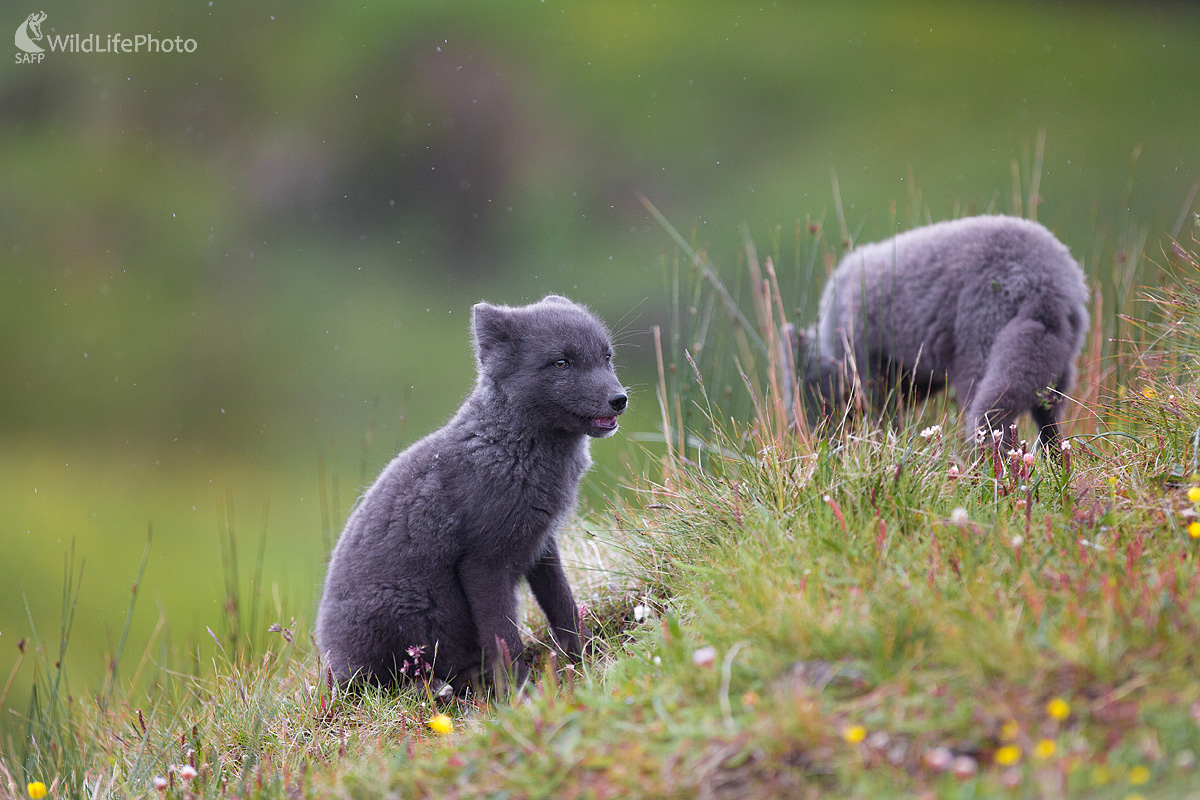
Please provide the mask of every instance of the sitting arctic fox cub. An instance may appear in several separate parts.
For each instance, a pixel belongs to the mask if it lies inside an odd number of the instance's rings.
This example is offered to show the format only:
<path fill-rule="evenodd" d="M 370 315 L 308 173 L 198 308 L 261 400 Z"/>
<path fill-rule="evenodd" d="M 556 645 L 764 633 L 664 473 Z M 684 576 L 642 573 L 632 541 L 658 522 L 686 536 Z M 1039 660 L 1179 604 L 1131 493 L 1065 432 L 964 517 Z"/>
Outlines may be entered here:
<path fill-rule="evenodd" d="M 448 424 L 403 451 L 388 465 L 353 512 L 332 555 L 316 625 L 317 646 L 338 680 L 356 678 L 386 684 L 407 680 L 446 682 L 459 688 L 485 670 L 514 668 L 519 681 L 527 674 L 517 625 L 519 581 L 526 579 L 548 620 L 552 637 L 568 657 L 578 660 L 582 651 L 580 617 L 559 557 L 556 531 L 574 508 L 579 481 L 590 464 L 588 437 L 609 437 L 618 429 L 617 416 L 626 410 L 627 396 L 614 371 L 609 332 L 586 308 L 552 294 L 536 304 L 515 308 L 476 304 L 472 321 L 479 374 L 474 389 Z"/>
<path fill-rule="evenodd" d="M 1073 387 L 1074 361 L 1088 331 L 1087 292 L 1082 271 L 1064 246 L 1040 224 L 1015 217 L 982 216 L 939 223 L 902 233 L 889 240 L 856 248 L 845 256 L 828 281 L 821 298 L 817 323 L 804 332 L 788 324 L 782 337 L 784 364 L 794 364 L 799 386 L 784 385 L 787 402 L 798 396 L 809 424 L 842 411 L 850 384 L 857 378 L 876 409 L 898 390 L 902 397 L 918 400 L 949 385 L 955 389 L 969 438 L 979 429 L 1002 430 L 1010 440 L 1009 425 L 1028 410 L 1039 427 L 1043 446 L 1057 441 L 1064 395 Z"/>

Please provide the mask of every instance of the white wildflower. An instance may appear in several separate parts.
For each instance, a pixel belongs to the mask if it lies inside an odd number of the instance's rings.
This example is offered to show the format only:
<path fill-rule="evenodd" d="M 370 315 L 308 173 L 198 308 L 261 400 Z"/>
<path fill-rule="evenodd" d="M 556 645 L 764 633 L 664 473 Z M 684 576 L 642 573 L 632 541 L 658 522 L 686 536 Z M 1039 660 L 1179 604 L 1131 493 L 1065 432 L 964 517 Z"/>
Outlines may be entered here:
<path fill-rule="evenodd" d="M 955 758 L 951 765 L 951 770 L 955 777 L 964 780 L 974 776 L 978 770 L 978 766 L 975 759 L 966 755 L 962 755 Z"/>
<path fill-rule="evenodd" d="M 696 666 L 705 668 L 712 667 L 715 661 L 716 653 L 716 649 L 712 646 L 707 646 L 697 649 L 693 654 L 693 661 Z"/>

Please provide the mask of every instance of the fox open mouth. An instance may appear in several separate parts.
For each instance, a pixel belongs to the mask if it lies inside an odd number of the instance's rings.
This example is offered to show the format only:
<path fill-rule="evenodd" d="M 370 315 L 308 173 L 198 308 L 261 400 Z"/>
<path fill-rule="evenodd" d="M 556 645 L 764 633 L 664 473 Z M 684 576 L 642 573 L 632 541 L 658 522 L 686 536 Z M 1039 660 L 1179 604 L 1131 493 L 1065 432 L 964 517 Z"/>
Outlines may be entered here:
<path fill-rule="evenodd" d="M 593 425 L 598 428 L 606 430 L 615 430 L 618 426 L 617 418 L 613 415 L 608 417 L 598 417 L 591 420 Z"/>

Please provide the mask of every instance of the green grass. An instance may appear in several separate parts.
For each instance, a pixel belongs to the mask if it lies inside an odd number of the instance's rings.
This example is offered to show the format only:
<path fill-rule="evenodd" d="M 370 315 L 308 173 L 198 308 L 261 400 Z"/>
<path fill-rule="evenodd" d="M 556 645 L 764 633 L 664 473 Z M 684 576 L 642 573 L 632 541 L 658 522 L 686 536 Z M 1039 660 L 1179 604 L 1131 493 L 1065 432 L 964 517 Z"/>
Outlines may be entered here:
<path fill-rule="evenodd" d="M 1200 750 L 1200 540 L 1189 533 L 1200 498 L 1200 391 L 1192 373 L 1200 326 L 1200 273 L 1192 247 L 1171 253 L 1171 280 L 1146 295 L 1154 310 L 1144 332 L 1153 346 L 1123 356 L 1130 379 L 1097 415 L 1078 420 L 1068 458 L 977 455 L 966 447 L 946 404 L 930 405 L 887 425 L 860 418 L 817 437 L 783 431 L 771 359 L 753 357 L 752 339 L 727 320 L 672 355 L 669 333 L 660 392 L 667 449 L 656 477 L 639 479 L 631 501 L 582 521 L 567 534 L 576 583 L 597 637 L 595 655 L 578 669 L 543 657 L 527 692 L 509 700 L 458 699 L 440 708 L 420 692 L 346 694 L 329 685 L 314 655 L 306 620 L 282 619 L 283 609 L 247 590 L 255 538 L 242 534 L 240 577 L 227 566 L 224 628 L 212 631 L 206 657 L 182 657 L 159 635 L 144 652 L 116 654 L 101 686 L 71 686 L 57 667 L 78 599 L 78 566 L 68 560 L 60 630 L 25 648 L 36 673 L 31 703 L 6 710 L 0 788 L 19 798 L 30 781 L 44 781 L 54 797 L 155 797 L 154 778 L 166 778 L 168 797 L 941 797 L 1177 797 L 1200 792 L 1194 761 Z M 747 421 L 730 423 L 721 408 L 721 381 L 667 370 L 685 351 L 696 362 L 722 347 L 743 371 Z M 768 281 L 747 321 L 765 338 L 776 296 Z M 679 282 L 705 308 L 715 279 Z M 438 712 L 453 718 L 453 732 L 435 735 L 426 723 Z M 529 613 L 530 638 L 544 640 L 537 612 Z M 1099 367 L 1085 367 L 1081 383 L 1101 381 Z"/>

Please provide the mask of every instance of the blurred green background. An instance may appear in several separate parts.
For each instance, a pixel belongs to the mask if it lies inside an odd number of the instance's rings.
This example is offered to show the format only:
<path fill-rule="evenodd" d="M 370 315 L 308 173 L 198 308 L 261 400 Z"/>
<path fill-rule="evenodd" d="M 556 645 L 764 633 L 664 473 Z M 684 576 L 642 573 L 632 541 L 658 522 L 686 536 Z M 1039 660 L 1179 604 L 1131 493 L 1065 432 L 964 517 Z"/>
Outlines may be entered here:
<path fill-rule="evenodd" d="M 601 510 L 647 459 L 631 434 L 656 430 L 651 325 L 665 324 L 672 243 L 637 200 L 640 191 L 735 276 L 743 223 L 766 251 L 777 229 L 786 252 L 797 220 L 818 219 L 836 230 L 831 174 L 836 173 L 847 225 L 858 240 L 882 239 L 921 212 L 935 218 L 1011 208 L 1013 159 L 1028 181 L 1040 129 L 1046 136 L 1039 215 L 1099 279 L 1137 229 L 1153 259 L 1181 217 L 1200 172 L 1200 13 L 1187 3 L 404 2 L 72 2 L 4 3 L 0 30 L 13 30 L 34 10 L 46 11 L 43 33 L 195 38 L 195 54 L 47 53 L 41 64 L 7 63 L 0 75 L 0 681 L 30 632 L 22 592 L 44 643 L 56 651 L 64 559 L 71 546 L 86 563 L 69 658 L 75 685 L 96 681 L 120 631 L 149 522 L 156 533 L 134 623 L 135 651 L 165 610 L 177 645 L 202 647 L 223 614 L 220 536 L 232 506 L 246 575 L 265 519 L 264 616 L 310 619 L 323 571 L 322 516 L 336 529 L 357 493 L 400 447 L 445 421 L 472 385 L 468 309 L 479 299 L 516 304 L 559 291 L 591 305 L 620 333 L 623 376 L 633 387 L 633 410 L 619 438 L 596 443 L 585 505 Z M 818 291 L 785 274 L 800 306 L 811 307 Z M 325 469 L 328 513 L 322 514 L 318 470 Z M 22 697 L 27 662 L 10 699 Z"/>

